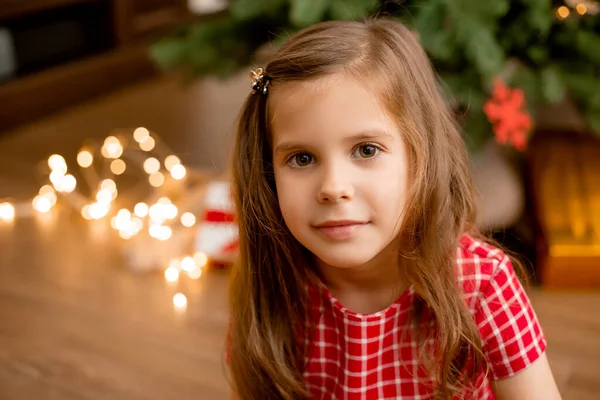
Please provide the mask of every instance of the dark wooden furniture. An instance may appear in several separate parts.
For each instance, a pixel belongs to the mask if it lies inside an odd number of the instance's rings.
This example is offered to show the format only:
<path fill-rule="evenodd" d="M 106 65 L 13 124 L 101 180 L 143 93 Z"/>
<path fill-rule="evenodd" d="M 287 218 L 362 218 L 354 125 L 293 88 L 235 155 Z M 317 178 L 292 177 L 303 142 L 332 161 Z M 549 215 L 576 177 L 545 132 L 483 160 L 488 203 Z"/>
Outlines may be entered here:
<path fill-rule="evenodd" d="M 17 66 L 12 76 L 0 80 L 0 132 L 78 102 L 119 87 L 125 84 L 152 74 L 156 69 L 148 55 L 148 45 L 153 38 L 178 24 L 192 19 L 184 0 L 0 0 L 0 29 L 10 32 Z"/>

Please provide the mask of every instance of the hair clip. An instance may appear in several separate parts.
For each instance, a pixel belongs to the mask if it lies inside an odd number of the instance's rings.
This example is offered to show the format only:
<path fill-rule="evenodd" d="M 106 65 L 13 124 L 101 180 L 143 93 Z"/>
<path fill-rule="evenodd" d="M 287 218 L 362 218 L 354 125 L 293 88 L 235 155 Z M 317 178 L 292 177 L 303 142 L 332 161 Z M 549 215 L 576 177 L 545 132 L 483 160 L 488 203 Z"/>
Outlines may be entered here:
<path fill-rule="evenodd" d="M 263 94 L 263 95 L 267 95 L 268 91 L 268 86 L 270 81 L 269 77 L 265 75 L 263 68 L 258 68 L 249 72 L 250 77 L 252 81 L 251 87 L 253 91 L 252 94 L 259 92 Z"/>

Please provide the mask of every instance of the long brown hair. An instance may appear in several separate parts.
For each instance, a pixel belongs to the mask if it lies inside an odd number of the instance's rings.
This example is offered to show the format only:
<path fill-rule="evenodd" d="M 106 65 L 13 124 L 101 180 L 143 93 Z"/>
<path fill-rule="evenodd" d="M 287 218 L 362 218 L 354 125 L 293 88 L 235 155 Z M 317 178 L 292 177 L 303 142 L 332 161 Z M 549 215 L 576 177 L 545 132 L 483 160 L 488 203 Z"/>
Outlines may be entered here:
<path fill-rule="evenodd" d="M 265 68 L 270 80 L 269 92 L 277 91 L 278 86 L 293 81 L 304 81 L 339 73 L 349 74 L 380 95 L 382 103 L 401 128 L 409 151 L 412 175 L 412 183 L 401 231 L 404 244 L 401 256 L 418 299 L 414 307 L 413 328 L 419 330 L 419 321 L 426 311 L 435 319 L 435 348 L 423 351 L 424 361 L 437 383 L 437 396 L 449 398 L 464 386 L 474 382 L 476 372 L 485 366 L 479 334 L 456 281 L 456 251 L 461 234 L 474 230 L 475 213 L 467 152 L 458 127 L 439 90 L 437 79 L 428 59 L 414 34 L 398 22 L 381 18 L 362 22 L 334 21 L 321 23 L 305 29 L 288 40 L 274 55 Z M 271 139 L 267 104 L 269 96 L 250 94 L 243 106 L 239 122 L 233 160 L 234 186 L 240 233 L 240 256 L 233 269 L 230 291 L 231 321 L 229 336 L 229 363 L 234 390 L 239 399 L 309 399 L 302 375 L 304 349 L 297 339 L 297 325 L 306 321 L 308 307 L 305 286 L 309 277 L 309 257 L 285 226 L 278 203 L 273 173 Z"/>

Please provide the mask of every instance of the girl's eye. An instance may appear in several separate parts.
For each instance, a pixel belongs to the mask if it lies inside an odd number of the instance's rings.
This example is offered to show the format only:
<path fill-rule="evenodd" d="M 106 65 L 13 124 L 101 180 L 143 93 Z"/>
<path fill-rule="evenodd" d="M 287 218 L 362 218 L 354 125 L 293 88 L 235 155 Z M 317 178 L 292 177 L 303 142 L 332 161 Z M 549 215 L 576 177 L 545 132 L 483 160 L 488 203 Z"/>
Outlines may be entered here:
<path fill-rule="evenodd" d="M 381 150 L 377 147 L 373 145 L 360 145 L 355 151 L 355 157 L 364 158 L 372 158 L 379 154 Z"/>
<path fill-rule="evenodd" d="M 295 154 L 289 159 L 288 164 L 289 164 L 293 167 L 305 167 L 309 165 L 313 162 L 314 162 L 314 159 L 312 155 L 308 153 L 298 153 L 296 154 Z"/>

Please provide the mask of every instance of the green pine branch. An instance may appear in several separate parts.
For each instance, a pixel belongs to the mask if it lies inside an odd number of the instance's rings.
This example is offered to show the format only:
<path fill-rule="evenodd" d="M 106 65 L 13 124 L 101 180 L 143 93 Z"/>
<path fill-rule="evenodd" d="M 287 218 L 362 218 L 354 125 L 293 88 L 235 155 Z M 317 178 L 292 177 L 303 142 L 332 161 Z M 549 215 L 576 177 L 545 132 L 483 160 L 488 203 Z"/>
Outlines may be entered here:
<path fill-rule="evenodd" d="M 192 25 L 158 41 L 151 48 L 151 56 L 165 69 L 182 68 L 191 78 L 211 73 L 224 77 L 250 63 L 257 49 L 268 41 L 280 44 L 287 39 L 285 34 L 324 20 L 337 19 L 361 19 L 374 14 L 390 12 L 418 33 L 421 42 L 441 77 L 440 85 L 464 127 L 467 142 L 474 151 L 493 134 L 482 110 L 483 105 L 490 95 L 492 79 L 499 75 L 507 79 L 507 83 L 523 89 L 531 112 L 543 104 L 559 102 L 568 96 L 574 100 L 586 118 L 592 130 L 600 132 L 600 26 L 600 16 L 575 16 L 564 21 L 557 20 L 552 0 L 413 0 L 400 3 L 382 0 L 231 0 L 229 14 L 221 18 Z"/>

